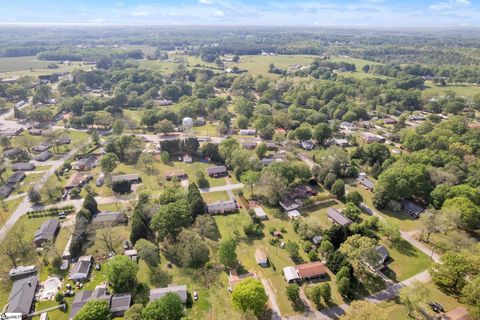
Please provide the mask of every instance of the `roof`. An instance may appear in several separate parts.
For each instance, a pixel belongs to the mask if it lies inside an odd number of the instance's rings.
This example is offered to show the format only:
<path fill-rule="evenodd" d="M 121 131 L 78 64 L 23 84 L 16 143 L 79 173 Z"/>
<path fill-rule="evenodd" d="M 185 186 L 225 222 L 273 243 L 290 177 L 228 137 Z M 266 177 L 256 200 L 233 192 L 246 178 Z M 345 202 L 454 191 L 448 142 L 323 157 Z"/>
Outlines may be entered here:
<path fill-rule="evenodd" d="M 7 198 L 9 196 L 13 189 L 13 188 L 14 187 L 9 184 L 5 184 L 7 185 L 0 186 L 0 197 Z"/>
<path fill-rule="evenodd" d="M 75 188 L 86 182 L 86 181 L 92 176 L 81 172 L 76 172 L 71 176 L 70 177 L 65 186 L 65 188 Z"/>
<path fill-rule="evenodd" d="M 131 293 L 122 293 L 110 295 L 104 285 L 99 285 L 93 290 L 86 290 L 78 291 L 70 307 L 70 311 L 69 318 L 73 319 L 75 316 L 86 303 L 91 300 L 102 300 L 107 301 L 110 306 L 110 311 L 113 313 L 122 313 L 128 309 L 130 305 L 131 301 Z"/>
<path fill-rule="evenodd" d="M 297 271 L 294 267 L 290 266 L 287 267 L 283 268 L 283 272 L 284 276 L 287 281 L 288 282 L 301 279 Z"/>
<path fill-rule="evenodd" d="M 5 150 L 2 151 L 4 156 L 8 158 L 9 157 L 15 156 L 21 153 L 23 151 L 19 148 L 13 148 Z"/>
<path fill-rule="evenodd" d="M 227 168 L 224 166 L 218 166 L 214 167 L 211 167 L 206 169 L 207 173 L 210 174 L 216 174 L 223 173 L 227 172 Z"/>
<path fill-rule="evenodd" d="M 366 176 L 362 175 L 357 178 L 358 183 L 359 183 L 365 187 L 369 189 L 373 189 L 374 187 L 374 183 Z"/>
<path fill-rule="evenodd" d="M 306 263 L 304 264 L 298 265 L 295 267 L 298 273 L 301 278 L 308 278 L 326 274 L 326 269 L 322 262 L 317 261 L 317 262 Z"/>
<path fill-rule="evenodd" d="M 267 254 L 265 250 L 266 249 L 262 247 L 258 247 L 255 252 L 255 257 L 257 264 L 263 264 L 267 263 L 268 259 Z"/>
<path fill-rule="evenodd" d="M 237 209 L 237 205 L 234 200 L 230 200 L 226 201 L 215 201 L 217 202 L 207 204 L 207 211 L 210 212 L 214 212 L 212 213 L 219 211 L 233 210 L 233 211 Z"/>
<path fill-rule="evenodd" d="M 288 211 L 287 214 L 289 218 L 293 219 L 297 218 L 301 216 L 301 213 L 297 210 L 290 210 L 292 211 Z"/>
<path fill-rule="evenodd" d="M 9 183 L 13 184 L 22 181 L 26 176 L 26 174 L 22 171 L 19 171 L 15 172 L 7 179 L 8 183 Z"/>
<path fill-rule="evenodd" d="M 12 169 L 13 171 L 17 171 L 21 170 L 24 171 L 33 170 L 35 167 L 36 166 L 32 163 L 13 163 L 12 165 Z"/>
<path fill-rule="evenodd" d="M 389 255 L 388 250 L 382 245 L 380 245 L 375 248 L 375 249 L 382 259 L 386 259 Z"/>
<path fill-rule="evenodd" d="M 160 299 L 168 293 L 173 292 L 171 293 L 176 293 L 181 299 L 184 303 L 187 301 L 187 286 L 185 285 L 171 285 L 171 286 L 160 288 L 151 289 L 150 292 L 150 302 Z"/>
<path fill-rule="evenodd" d="M 47 150 L 48 151 L 45 151 L 36 156 L 35 159 L 39 161 L 45 161 L 49 159 L 49 158 L 53 156 L 53 153 L 51 151 Z"/>
<path fill-rule="evenodd" d="M 111 177 L 111 181 L 113 182 L 120 181 L 136 181 L 140 179 L 139 175 L 135 174 L 127 174 L 123 175 L 116 175 Z"/>
<path fill-rule="evenodd" d="M 79 279 L 88 277 L 88 274 L 90 270 L 91 266 L 91 260 L 84 259 L 85 256 L 80 258 L 77 262 L 72 265 L 69 275 L 70 280 L 71 279 Z"/>
<path fill-rule="evenodd" d="M 52 240 L 54 237 L 58 229 L 60 224 L 59 220 L 55 219 L 51 219 L 46 221 L 39 227 L 35 233 L 34 238 L 34 242 L 41 241 L 45 241 Z"/>
<path fill-rule="evenodd" d="M 402 200 L 401 205 L 403 208 L 405 210 L 411 214 L 416 215 L 414 216 L 419 216 L 425 209 L 422 207 L 413 202 L 406 200 Z"/>
<path fill-rule="evenodd" d="M 291 210 L 299 208 L 300 206 L 298 203 L 294 202 L 294 200 L 287 196 L 288 197 L 281 198 L 283 199 L 279 201 L 280 206 L 285 210 Z"/>
<path fill-rule="evenodd" d="M 328 208 L 327 211 L 327 216 L 331 219 L 336 223 L 343 226 L 348 225 L 352 223 L 352 221 L 337 210 L 333 208 Z"/>
<path fill-rule="evenodd" d="M 469 315 L 468 311 L 465 307 L 461 306 L 450 311 L 443 315 L 442 314 L 442 319 L 445 320 L 473 320 L 473 318 Z"/>
<path fill-rule="evenodd" d="M 92 223 L 97 224 L 101 224 L 106 223 L 104 224 L 115 223 L 119 223 L 126 222 L 127 220 L 126 215 L 122 212 L 102 212 L 95 214 L 92 219 Z"/>
<path fill-rule="evenodd" d="M 30 311 L 34 299 L 36 288 L 38 283 L 38 279 L 37 275 L 32 277 L 26 278 L 14 281 L 10 294 L 8 301 L 8 306 L 5 312 L 14 313 L 20 313 L 23 315 L 29 315 Z"/>
<path fill-rule="evenodd" d="M 125 311 L 130 307 L 131 299 L 131 294 L 129 293 L 123 293 L 121 294 L 114 294 L 111 298 L 110 311 L 113 313 L 121 311 Z"/>
<path fill-rule="evenodd" d="M 263 208 L 261 207 L 254 207 L 253 209 L 255 213 L 256 216 L 260 218 L 267 217 L 267 216 Z"/>

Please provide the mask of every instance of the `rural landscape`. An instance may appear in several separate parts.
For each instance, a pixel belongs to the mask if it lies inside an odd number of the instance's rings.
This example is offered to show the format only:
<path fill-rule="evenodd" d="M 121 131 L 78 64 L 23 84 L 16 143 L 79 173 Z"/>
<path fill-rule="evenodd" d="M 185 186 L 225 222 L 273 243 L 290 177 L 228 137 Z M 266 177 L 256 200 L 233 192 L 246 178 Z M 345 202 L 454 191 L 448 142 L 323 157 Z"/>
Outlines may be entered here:
<path fill-rule="evenodd" d="M 0 319 L 107 320 L 286 319 L 395 320 L 418 319 L 467 320 L 480 318 L 480 39 L 478 29 L 399 29 L 248 26 L 100 26 L 27 26 L 1 25 L 0 58 Z"/>

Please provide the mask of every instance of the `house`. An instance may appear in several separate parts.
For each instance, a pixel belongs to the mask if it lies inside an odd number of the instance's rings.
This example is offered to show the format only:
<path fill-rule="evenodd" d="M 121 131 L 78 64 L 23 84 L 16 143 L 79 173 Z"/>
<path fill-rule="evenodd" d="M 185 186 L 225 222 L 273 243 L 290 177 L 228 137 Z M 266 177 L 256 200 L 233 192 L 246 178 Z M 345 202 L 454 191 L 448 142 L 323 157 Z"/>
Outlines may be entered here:
<path fill-rule="evenodd" d="M 0 131 L 0 135 L 8 137 L 12 137 L 20 135 L 23 131 L 24 129 L 21 127 L 17 127 L 19 128 L 10 128 Z"/>
<path fill-rule="evenodd" d="M 105 301 L 109 304 L 111 313 L 113 317 L 119 317 L 123 316 L 126 310 L 130 307 L 131 301 L 131 293 L 122 293 L 110 295 L 107 289 L 104 285 L 99 285 L 93 290 L 87 290 L 79 291 L 76 295 L 70 307 L 70 311 L 69 318 L 71 320 L 75 318 L 75 316 L 82 308 L 86 303 L 92 300 L 101 300 Z"/>
<path fill-rule="evenodd" d="M 295 187 L 290 190 L 289 196 L 294 199 L 304 199 L 308 198 L 317 194 L 317 191 L 310 186 L 305 184 L 304 185 L 300 185 Z"/>
<path fill-rule="evenodd" d="M 384 124 L 391 125 L 396 124 L 397 122 L 397 120 L 393 118 L 389 117 L 383 120 Z"/>
<path fill-rule="evenodd" d="M 316 279 L 321 278 L 325 278 L 326 274 L 327 274 L 326 269 L 322 262 L 318 261 L 317 262 L 313 262 L 297 265 L 296 264 L 295 268 L 300 278 L 305 281 L 308 280 Z"/>
<path fill-rule="evenodd" d="M 461 306 L 441 315 L 441 320 L 473 320 L 473 317 L 471 317 L 468 311 L 465 307 Z"/>
<path fill-rule="evenodd" d="M 300 145 L 303 149 L 308 150 L 312 150 L 314 147 L 314 143 L 312 141 L 306 140 L 305 141 L 301 141 Z"/>
<path fill-rule="evenodd" d="M 73 164 L 73 169 L 81 171 L 88 171 L 96 167 L 98 163 L 98 158 L 95 156 L 91 156 L 83 158 L 82 158 Z"/>
<path fill-rule="evenodd" d="M 411 115 L 409 118 L 410 121 L 422 121 L 426 120 L 426 117 L 422 115 Z"/>
<path fill-rule="evenodd" d="M 252 136 L 256 135 L 256 130 L 254 129 L 240 129 L 239 132 L 240 135 L 254 135 Z"/>
<path fill-rule="evenodd" d="M 35 157 L 35 160 L 42 162 L 44 162 L 51 158 L 53 155 L 52 151 L 46 150 Z"/>
<path fill-rule="evenodd" d="M 84 186 L 87 182 L 93 178 L 93 176 L 89 174 L 87 174 L 80 172 L 75 172 L 75 173 L 71 175 L 66 184 L 64 188 L 68 190 L 75 188 L 80 188 Z"/>
<path fill-rule="evenodd" d="M 69 280 L 78 281 L 84 281 L 88 280 L 92 264 L 92 256 L 81 256 L 78 260 L 78 261 L 73 264 L 70 270 L 68 278 Z"/>
<path fill-rule="evenodd" d="M 227 201 L 217 201 L 213 203 L 207 204 L 207 209 L 208 213 L 213 214 L 221 214 L 229 212 L 233 212 L 237 211 L 237 205 L 235 201 L 229 200 Z"/>
<path fill-rule="evenodd" d="M 128 181 L 132 184 L 140 183 L 141 181 L 141 179 L 139 175 L 135 174 L 125 174 L 123 175 L 116 175 L 111 177 L 111 181 L 112 183 L 120 181 Z"/>
<path fill-rule="evenodd" d="M 193 163 L 193 158 L 189 155 L 184 155 L 183 158 L 183 162 L 186 163 Z"/>
<path fill-rule="evenodd" d="M 348 147 L 349 145 L 349 144 L 348 140 L 344 139 L 333 139 L 333 143 L 338 146 L 341 147 Z"/>
<path fill-rule="evenodd" d="M 413 202 L 407 200 L 403 200 L 402 202 L 401 200 L 401 206 L 404 211 L 410 215 L 415 218 L 418 218 L 425 210 L 426 209 L 422 207 Z"/>
<path fill-rule="evenodd" d="M 38 276 L 30 277 L 14 281 L 9 297 L 8 301 L 8 305 L 5 311 L 8 313 L 21 313 L 22 318 L 26 318 L 28 314 L 30 314 L 34 302 L 36 289 L 38 284 Z"/>
<path fill-rule="evenodd" d="M 316 245 L 318 246 L 322 241 L 323 239 L 323 237 L 319 235 L 312 237 L 312 242 Z"/>
<path fill-rule="evenodd" d="M 43 152 L 51 148 L 52 146 L 52 144 L 50 142 L 46 141 L 43 142 L 33 147 L 32 150 L 36 152 Z"/>
<path fill-rule="evenodd" d="M 284 277 L 288 284 L 289 283 L 297 283 L 301 281 L 301 279 L 295 267 L 289 266 L 284 268 L 283 269 L 283 273 Z"/>
<path fill-rule="evenodd" d="M 10 270 L 9 275 L 12 280 L 16 280 L 25 278 L 30 277 L 36 274 L 37 273 L 37 269 L 35 265 L 32 265 L 28 266 L 19 266 Z"/>
<path fill-rule="evenodd" d="M 31 135 L 38 136 L 42 135 L 43 130 L 41 129 L 32 128 L 28 130 L 29 134 Z"/>
<path fill-rule="evenodd" d="M 242 146 L 245 149 L 252 150 L 256 148 L 257 144 L 256 142 L 244 142 L 243 141 Z"/>
<path fill-rule="evenodd" d="M 126 224 L 128 220 L 124 212 L 101 212 L 96 214 L 92 217 L 92 222 L 91 222 L 94 226 L 99 228 L 107 226 L 115 226 L 121 224 Z"/>
<path fill-rule="evenodd" d="M 292 211 L 288 211 L 287 214 L 290 220 L 294 220 L 301 217 L 301 213 L 297 210 L 290 210 Z"/>
<path fill-rule="evenodd" d="M 31 163 L 27 162 L 29 163 L 13 163 L 12 166 L 12 170 L 15 171 L 30 171 L 35 169 L 35 164 Z"/>
<path fill-rule="evenodd" d="M 137 250 L 133 249 L 129 249 L 131 250 L 125 250 L 124 255 L 125 253 L 125 256 L 129 257 L 130 260 L 136 262 L 138 261 L 138 254 Z"/>
<path fill-rule="evenodd" d="M 174 293 L 178 295 L 184 304 L 185 303 L 187 302 L 187 286 L 185 285 L 176 285 L 172 284 L 167 287 L 151 289 L 149 298 L 150 302 L 157 300 L 169 293 Z"/>
<path fill-rule="evenodd" d="M 389 254 L 387 249 L 384 246 L 380 245 L 375 248 L 375 249 L 379 255 L 380 258 L 379 259 L 378 263 L 383 265 L 388 258 Z"/>
<path fill-rule="evenodd" d="M 214 167 L 211 167 L 206 169 L 207 174 L 211 177 L 216 177 L 214 178 L 222 177 L 228 175 L 228 172 L 226 167 L 224 166 L 218 166 Z"/>
<path fill-rule="evenodd" d="M 228 282 L 229 284 L 228 290 L 231 292 L 236 286 L 239 283 L 245 279 L 249 278 L 254 277 L 254 275 L 250 273 L 240 274 L 240 276 L 236 270 L 231 270 L 229 274 Z"/>
<path fill-rule="evenodd" d="M 5 185 L 0 186 L 0 199 L 3 199 L 8 198 L 8 197 L 11 193 L 13 190 L 13 186 L 9 184 L 5 184 Z"/>
<path fill-rule="evenodd" d="M 66 136 L 63 136 L 56 142 L 60 145 L 70 144 L 72 141 L 70 137 Z"/>
<path fill-rule="evenodd" d="M 262 207 L 254 207 L 253 209 L 256 217 L 260 220 L 266 220 L 269 218 Z"/>
<path fill-rule="evenodd" d="M 357 126 L 354 124 L 353 123 L 344 121 L 345 122 L 341 122 L 339 126 L 340 128 L 341 129 L 346 130 L 350 130 L 352 131 L 357 130 Z"/>
<path fill-rule="evenodd" d="M 374 187 L 374 183 L 364 174 L 360 174 L 357 178 L 356 181 L 360 184 L 366 189 L 370 191 L 373 191 Z"/>
<path fill-rule="evenodd" d="M 327 211 L 327 215 L 329 219 L 338 224 L 342 226 L 347 226 L 351 224 L 353 222 L 352 221 L 337 210 L 333 208 L 328 208 Z"/>
<path fill-rule="evenodd" d="M 279 148 L 278 147 L 275 143 L 269 142 L 265 142 L 265 144 L 267 148 L 267 150 L 274 151 L 275 151 Z"/>
<path fill-rule="evenodd" d="M 8 183 L 14 185 L 17 183 L 21 182 L 24 178 L 25 180 L 26 174 L 22 171 L 17 171 L 13 173 L 7 180 Z"/>
<path fill-rule="evenodd" d="M 284 161 L 280 159 L 268 158 L 263 158 L 262 157 L 261 162 L 263 166 L 267 166 L 272 163 L 275 162 L 280 162 Z"/>
<path fill-rule="evenodd" d="M 42 224 L 36 231 L 34 237 L 34 243 L 37 248 L 41 247 L 45 242 L 50 241 L 54 242 L 53 241 L 58 232 L 60 228 L 60 224 L 59 220 L 55 219 L 51 219 L 42 223 Z"/>
<path fill-rule="evenodd" d="M 268 267 L 268 259 L 267 254 L 265 248 L 261 247 L 258 247 L 255 252 L 255 259 L 258 265 L 259 265 L 262 267 Z"/>
<path fill-rule="evenodd" d="M 22 153 L 22 150 L 19 148 L 9 148 L 11 149 L 3 150 L 3 156 L 9 159 L 13 158 Z"/>
<path fill-rule="evenodd" d="M 300 208 L 300 204 L 294 201 L 294 200 L 287 196 L 286 196 L 279 201 L 280 206 L 286 211 L 291 211 Z"/>
<path fill-rule="evenodd" d="M 165 172 L 165 177 L 168 182 L 174 178 L 176 178 L 180 180 L 187 178 L 187 174 L 182 170 L 178 170 L 180 171 L 173 171 Z"/>
<path fill-rule="evenodd" d="M 374 134 L 369 132 L 365 132 L 364 134 L 363 132 L 362 139 L 363 141 L 368 144 L 376 142 L 384 143 L 386 139 L 383 136 Z"/>

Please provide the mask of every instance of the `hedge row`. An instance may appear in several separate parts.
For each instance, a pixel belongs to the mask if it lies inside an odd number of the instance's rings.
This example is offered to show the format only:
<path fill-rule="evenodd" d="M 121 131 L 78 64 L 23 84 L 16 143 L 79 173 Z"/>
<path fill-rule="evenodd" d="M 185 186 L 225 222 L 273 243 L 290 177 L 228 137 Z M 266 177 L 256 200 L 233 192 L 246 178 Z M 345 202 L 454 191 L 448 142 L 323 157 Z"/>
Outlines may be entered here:
<path fill-rule="evenodd" d="M 75 211 L 75 210 L 74 206 L 69 205 L 71 206 L 66 206 L 58 208 L 59 207 L 53 207 L 46 209 L 29 211 L 28 210 L 27 215 L 45 214 L 55 215 L 61 212 L 71 213 Z"/>

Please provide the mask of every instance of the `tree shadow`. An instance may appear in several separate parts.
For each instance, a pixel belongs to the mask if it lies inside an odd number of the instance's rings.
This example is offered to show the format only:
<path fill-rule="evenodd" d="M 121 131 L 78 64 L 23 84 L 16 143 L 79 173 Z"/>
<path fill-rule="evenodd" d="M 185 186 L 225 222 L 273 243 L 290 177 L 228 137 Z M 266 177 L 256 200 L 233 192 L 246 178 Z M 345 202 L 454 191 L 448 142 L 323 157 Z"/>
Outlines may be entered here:
<path fill-rule="evenodd" d="M 412 257 L 413 256 L 417 256 L 414 246 L 407 241 L 401 238 L 391 242 L 391 246 L 397 250 L 400 253 L 404 255 Z"/>

